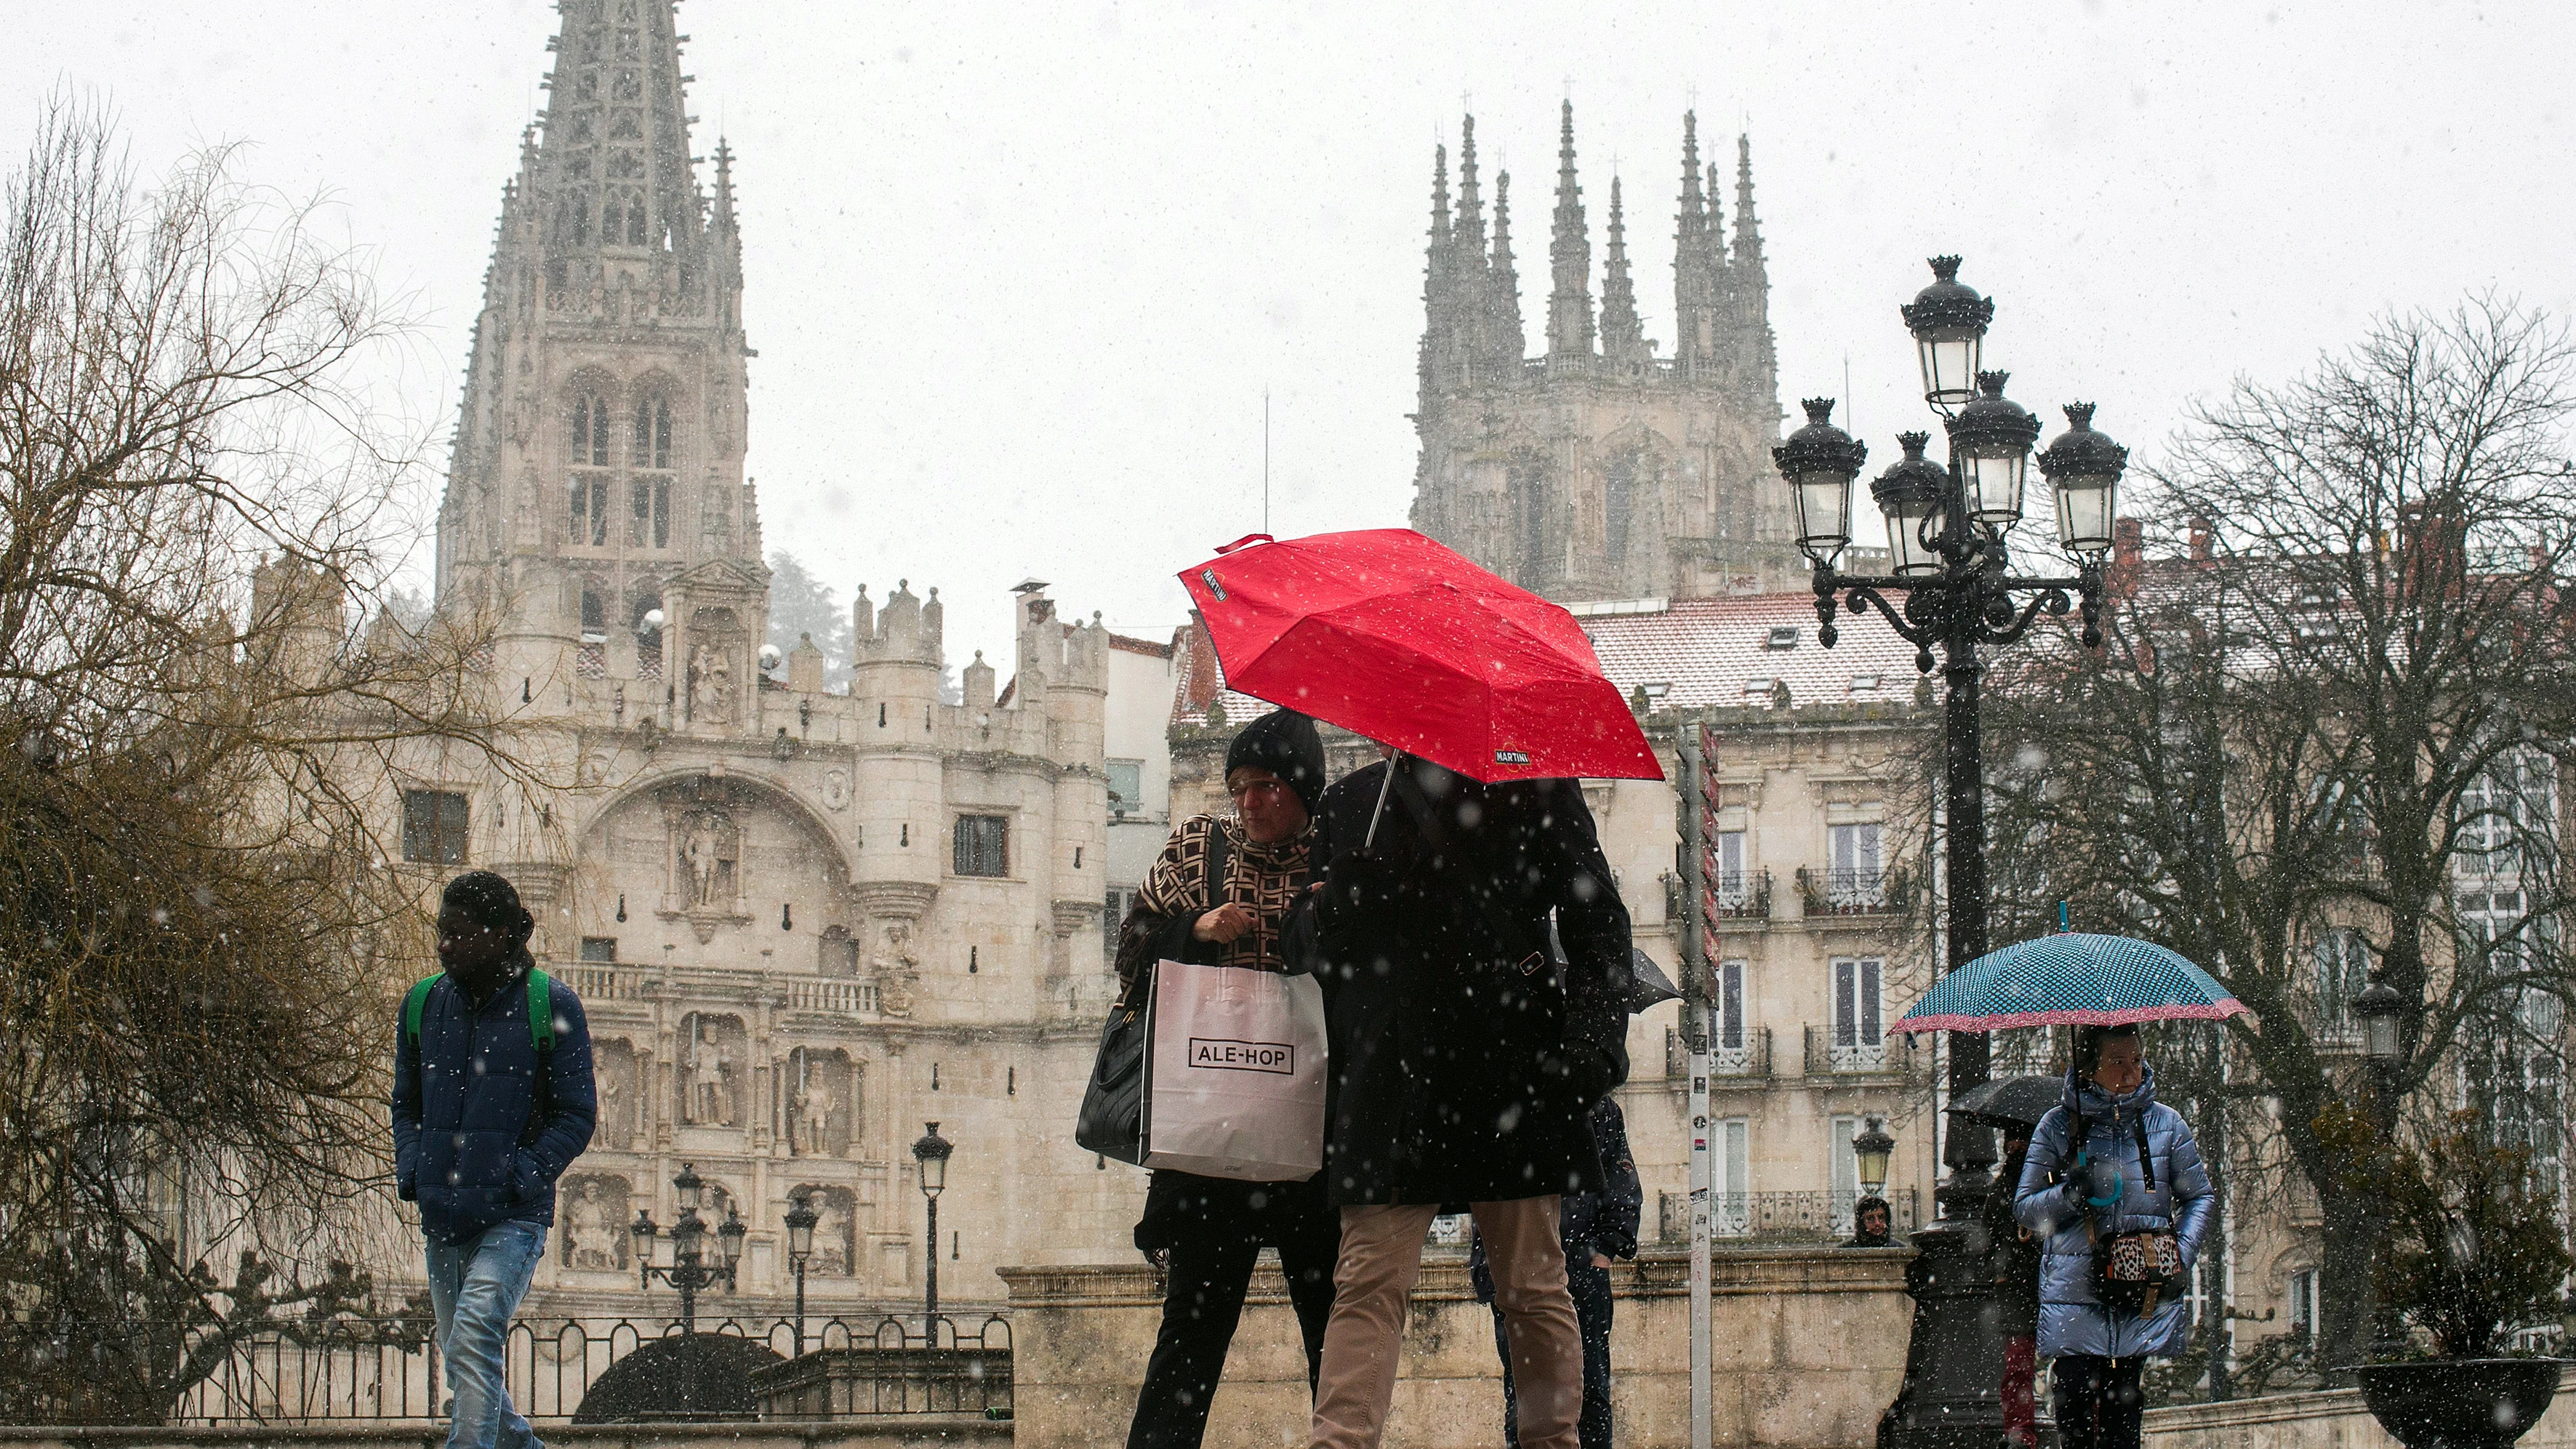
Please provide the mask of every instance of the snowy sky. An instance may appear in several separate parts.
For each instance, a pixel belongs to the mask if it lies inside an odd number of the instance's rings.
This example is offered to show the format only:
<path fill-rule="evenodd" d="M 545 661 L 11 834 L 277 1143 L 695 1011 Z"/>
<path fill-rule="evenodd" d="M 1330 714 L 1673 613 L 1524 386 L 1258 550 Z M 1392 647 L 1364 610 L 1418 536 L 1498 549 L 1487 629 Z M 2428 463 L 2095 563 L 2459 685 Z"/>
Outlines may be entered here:
<path fill-rule="evenodd" d="M 1270 390 L 1274 532 L 1401 524 L 1411 494 L 1414 361 L 1431 155 L 1470 97 L 1486 162 L 1513 170 L 1526 316 L 1541 320 L 1558 99 L 1572 96 L 1597 261 L 1613 169 L 1624 177 L 1647 331 L 1670 345 L 1670 232 L 1682 110 L 1696 104 L 1705 138 L 1751 129 L 1787 411 L 1802 394 L 1843 395 L 1877 461 L 1924 416 L 1896 306 L 1925 282 L 1924 255 L 1954 249 L 2000 309 L 1988 352 L 2026 406 L 2095 399 L 2102 428 L 2149 455 L 2191 402 L 2242 375 L 2282 379 L 2389 308 L 2440 307 L 2487 287 L 2564 314 L 2576 301 L 2576 204 L 2565 58 L 2576 50 L 2576 11 L 2560 2 L 1990 0 L 1986 3 L 1072 5 L 684 0 L 697 150 L 731 139 L 744 214 L 752 345 L 752 458 L 772 548 L 796 551 L 839 588 L 942 585 L 952 657 L 1008 650 L 1007 585 L 1048 578 L 1064 608 L 1142 634 L 1170 627 L 1187 608 L 1172 573 L 1261 523 L 1262 392 Z M 48 0 L 16 7 L 0 69 L 12 150 L 55 84 L 98 87 L 117 105 L 147 168 L 202 140 L 247 140 L 250 179 L 335 197 L 339 221 L 426 317 L 414 368 L 391 380 L 443 437 L 504 181 L 537 101 L 555 12 L 542 0 Z"/>

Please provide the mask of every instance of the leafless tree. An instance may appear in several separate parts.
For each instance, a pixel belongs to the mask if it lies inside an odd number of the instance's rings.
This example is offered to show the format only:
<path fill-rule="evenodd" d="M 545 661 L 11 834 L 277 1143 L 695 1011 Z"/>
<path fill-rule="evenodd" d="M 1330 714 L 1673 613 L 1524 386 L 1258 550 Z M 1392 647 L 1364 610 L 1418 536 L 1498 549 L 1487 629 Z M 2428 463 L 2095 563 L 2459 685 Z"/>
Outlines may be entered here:
<path fill-rule="evenodd" d="M 0 1145 L 0 1420 L 155 1421 L 251 1332 L 303 1331 L 367 1305 L 371 1285 L 345 1265 L 353 1206 L 382 1180 L 380 1110 L 391 998 L 426 952 L 419 891 L 384 829 L 389 769 L 402 751 L 444 748 L 532 789 L 544 783 L 518 754 L 482 666 L 499 600 L 459 600 L 415 628 L 400 622 L 395 578 L 414 537 L 420 443 L 370 391 L 409 320 L 375 289 L 362 257 L 325 236 L 321 213 L 241 184 L 224 147 L 191 156 L 149 188 L 136 181 L 101 105 L 65 94 L 48 103 L 24 164 L 9 180 L 0 254 Z"/>
<path fill-rule="evenodd" d="M 2374 1101 L 2348 1002 L 2372 976 L 2400 994 L 2404 1054 L 2382 1122 L 2456 1105 L 2461 1081 L 2496 1130 L 2557 1159 L 2562 1003 L 2576 995 L 2576 964 L 2561 941 L 2565 904 L 2557 781 L 2576 717 L 2576 599 L 2566 587 L 2576 542 L 2576 485 L 2564 443 L 2576 350 L 2556 322 L 2496 299 L 2474 299 L 2446 317 L 2397 316 L 2286 386 L 2240 382 L 2143 472 L 2139 511 L 2188 530 L 2115 565 L 2105 649 L 2029 648 L 1999 662 L 1988 721 L 2003 767 L 1992 778 L 1999 941 L 2049 930 L 2054 900 L 2071 900 L 2076 925 L 2157 940 L 2207 967 L 2256 1013 L 2229 1025 L 2228 1080 L 2206 1050 L 2192 1079 L 2166 1085 L 2228 1115 L 2235 1164 L 2277 1164 L 2323 1206 L 2321 1364 L 2355 1363 L 2368 1341 L 2370 1205 L 2334 1193 L 2335 1161 L 2313 1124 L 2330 1103 Z"/>

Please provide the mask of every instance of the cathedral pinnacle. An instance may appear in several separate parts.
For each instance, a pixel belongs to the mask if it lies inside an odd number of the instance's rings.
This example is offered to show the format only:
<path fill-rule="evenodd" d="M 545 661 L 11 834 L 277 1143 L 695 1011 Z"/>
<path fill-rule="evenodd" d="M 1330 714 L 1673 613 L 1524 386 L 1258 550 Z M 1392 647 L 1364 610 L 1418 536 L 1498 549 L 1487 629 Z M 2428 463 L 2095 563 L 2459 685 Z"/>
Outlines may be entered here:
<path fill-rule="evenodd" d="M 1462 263 L 1471 258 L 1482 261 L 1486 246 L 1486 228 L 1479 184 L 1474 132 L 1474 118 L 1470 115 L 1463 120 L 1459 173 L 1459 210 L 1456 235 Z"/>
<path fill-rule="evenodd" d="M 1549 355 L 1559 357 L 1590 356 L 1596 331 L 1589 290 L 1589 241 L 1575 162 L 1572 105 L 1568 99 L 1561 108 L 1560 163 L 1550 253 L 1553 288 L 1549 306 Z"/>
<path fill-rule="evenodd" d="M 1452 232 L 1446 146 L 1436 144 L 1431 236 L 1435 250 L 1449 242 Z"/>
<path fill-rule="evenodd" d="M 1499 171 L 1496 180 L 1494 239 L 1491 263 L 1491 282 L 1494 292 L 1495 336 L 1495 365 L 1506 369 L 1518 366 L 1525 344 L 1523 320 L 1520 310 L 1516 261 L 1510 236 L 1508 171 Z"/>
<path fill-rule="evenodd" d="M 1599 329 L 1603 356 L 1626 361 L 1642 361 L 1648 353 L 1637 308 L 1625 242 L 1621 178 L 1613 176 Z"/>

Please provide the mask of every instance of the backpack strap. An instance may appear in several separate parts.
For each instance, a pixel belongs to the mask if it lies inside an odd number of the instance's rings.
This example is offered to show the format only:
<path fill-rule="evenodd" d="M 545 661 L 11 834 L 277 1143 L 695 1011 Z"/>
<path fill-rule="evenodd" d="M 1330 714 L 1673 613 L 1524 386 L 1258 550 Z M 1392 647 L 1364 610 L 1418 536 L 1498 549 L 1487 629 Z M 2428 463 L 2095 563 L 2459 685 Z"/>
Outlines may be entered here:
<path fill-rule="evenodd" d="M 532 1086 L 531 1111 L 518 1139 L 521 1147 L 533 1145 L 551 1113 L 554 1039 L 554 1014 L 552 1004 L 552 977 L 532 964 L 528 973 L 527 996 L 528 1024 L 536 1058 L 536 1071 Z"/>
<path fill-rule="evenodd" d="M 418 981 L 409 989 L 403 1003 L 401 1020 L 403 1036 L 417 1051 L 426 1001 L 434 985 L 445 976 L 443 972 Z"/>

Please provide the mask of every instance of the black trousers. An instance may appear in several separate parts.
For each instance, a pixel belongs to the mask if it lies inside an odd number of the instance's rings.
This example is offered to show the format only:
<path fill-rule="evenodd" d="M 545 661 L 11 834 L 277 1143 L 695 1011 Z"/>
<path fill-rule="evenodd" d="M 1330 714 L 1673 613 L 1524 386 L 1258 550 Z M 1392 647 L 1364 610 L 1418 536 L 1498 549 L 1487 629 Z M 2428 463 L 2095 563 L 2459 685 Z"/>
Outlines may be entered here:
<path fill-rule="evenodd" d="M 1567 1261 L 1568 1284 L 1583 1344 L 1584 1390 L 1578 1433 L 1581 1449 L 1610 1449 L 1612 1442 L 1609 1353 L 1614 1301 L 1608 1269 Z M 1495 1341 L 1503 1365 L 1505 1445 L 1517 1449 L 1517 1398 L 1512 1376 L 1506 1322 L 1498 1306 L 1494 1312 Z"/>
<path fill-rule="evenodd" d="M 1261 1246 L 1256 1236 L 1226 1233 L 1212 1226 L 1177 1235 L 1170 1250 L 1163 1315 L 1127 1439 L 1128 1449 L 1197 1449 Z M 1279 1257 L 1303 1341 L 1311 1395 L 1319 1368 L 1324 1334 L 1334 1299 L 1333 1273 L 1339 1250 L 1338 1218 L 1328 1214 L 1282 1234 Z"/>
<path fill-rule="evenodd" d="M 2072 1355 L 2056 1358 L 2052 1370 L 2053 1405 L 2063 1449 L 2140 1449 L 2143 1405 L 2141 1378 L 2145 1360 L 2136 1356 L 2119 1359 Z"/>

